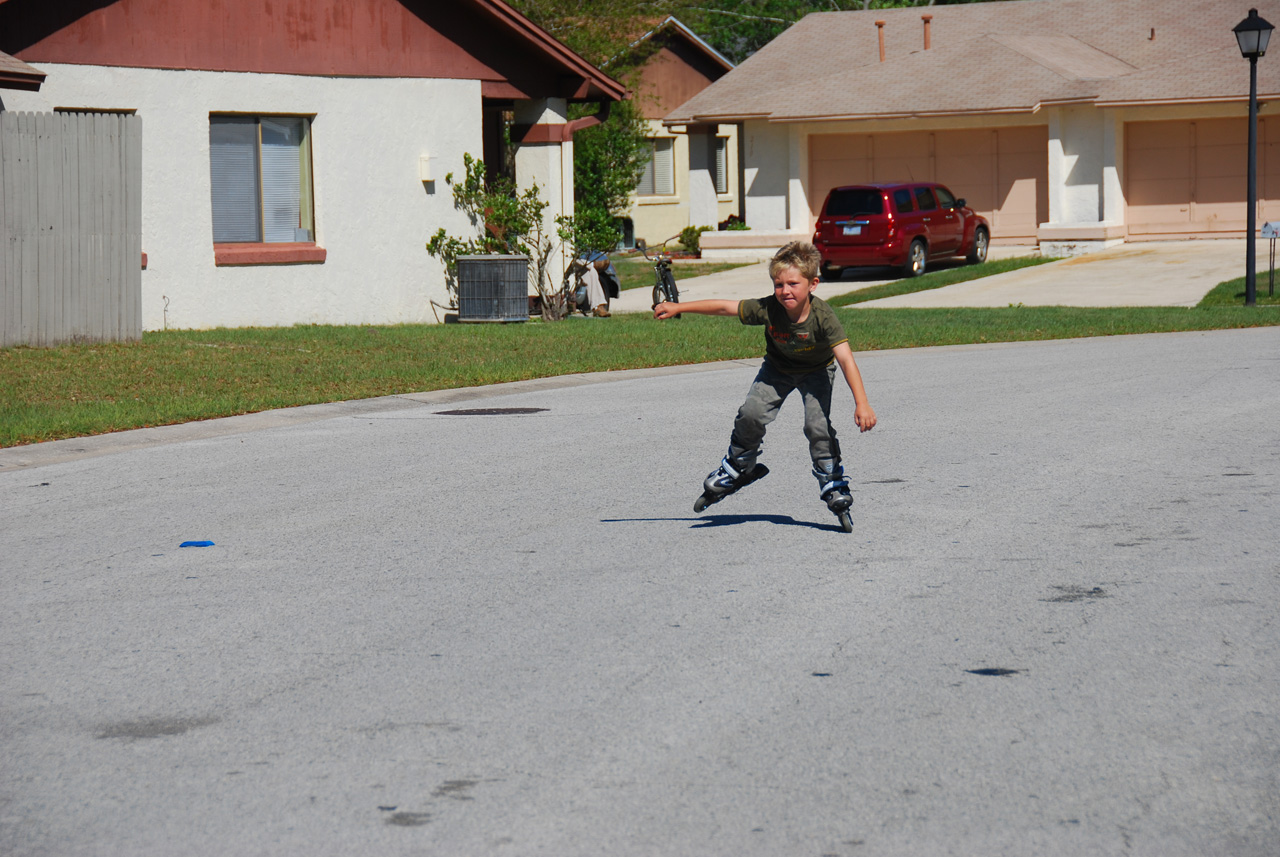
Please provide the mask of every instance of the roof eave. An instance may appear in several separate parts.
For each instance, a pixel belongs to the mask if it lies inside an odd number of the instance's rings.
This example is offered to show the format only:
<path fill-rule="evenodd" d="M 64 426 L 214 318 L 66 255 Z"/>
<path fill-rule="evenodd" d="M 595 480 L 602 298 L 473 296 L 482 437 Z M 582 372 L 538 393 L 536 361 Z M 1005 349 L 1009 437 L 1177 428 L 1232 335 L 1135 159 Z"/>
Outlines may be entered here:
<path fill-rule="evenodd" d="M 732 70 L 736 66 L 718 51 L 691 30 L 682 22 L 673 16 L 669 16 L 667 20 L 658 29 L 669 24 L 676 27 L 705 52 L 707 56 L 727 70 Z"/>
<path fill-rule="evenodd" d="M 39 90 L 47 75 L 35 67 L 6 53 L 0 52 L 0 88 L 31 91 Z"/>
<path fill-rule="evenodd" d="M 701 114 L 688 117 L 678 118 L 664 118 L 661 123 L 668 127 L 682 125 L 707 124 L 725 124 L 755 120 L 763 120 L 770 121 L 771 114 L 764 112 L 760 113 L 724 114 L 707 115 Z"/>
<path fill-rule="evenodd" d="M 588 83 L 592 91 L 598 92 L 603 100 L 621 101 L 626 99 L 628 94 L 625 86 L 597 69 L 583 58 L 501 0 L 473 0 L 480 6 L 512 28 L 528 38 Z"/>
<path fill-rule="evenodd" d="M 1169 106 L 1248 103 L 1249 99 L 1248 95 L 1238 95 L 1234 96 L 1214 96 L 1195 98 L 1185 98 L 1120 99 L 1100 100 L 1093 102 L 1100 108 L 1133 107 L 1142 107 L 1146 106 L 1157 107 Z M 1273 93 L 1259 93 L 1257 98 L 1260 102 L 1268 100 L 1280 99 L 1280 92 Z"/>
<path fill-rule="evenodd" d="M 1003 114 L 1033 114 L 1039 111 L 1040 104 L 1030 106 L 1016 106 L 974 109 L 919 110 L 915 111 L 868 113 L 851 113 L 847 114 L 768 116 L 767 121 L 777 124 L 791 124 L 805 122 L 827 122 L 904 119 Z"/>
<path fill-rule="evenodd" d="M 669 15 L 663 21 L 628 45 L 624 51 L 611 57 L 602 64 L 602 68 L 607 66 L 669 26 L 674 26 L 710 59 L 727 71 L 733 70 L 735 65 L 680 21 L 673 15 Z"/>
<path fill-rule="evenodd" d="M 46 76 L 45 74 L 31 75 L 9 72 L 0 73 L 0 88 L 14 90 L 35 91 L 39 90 Z"/>

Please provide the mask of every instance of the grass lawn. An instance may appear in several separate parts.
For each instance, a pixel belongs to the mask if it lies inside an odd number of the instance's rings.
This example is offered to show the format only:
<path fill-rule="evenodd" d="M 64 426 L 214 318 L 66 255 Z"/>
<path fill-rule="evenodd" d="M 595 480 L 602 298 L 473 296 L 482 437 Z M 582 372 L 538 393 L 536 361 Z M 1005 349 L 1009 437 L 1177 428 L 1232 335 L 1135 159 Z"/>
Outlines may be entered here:
<path fill-rule="evenodd" d="M 834 306 L 840 307 L 893 296 L 935 289 L 962 282 L 1050 262 L 1055 259 L 1035 256 L 1024 256 L 930 271 L 916 278 L 903 279 L 871 286 L 833 297 L 828 302 Z M 841 287 L 839 283 L 832 283 L 833 288 Z"/>
<path fill-rule="evenodd" d="M 612 260 L 619 277 L 622 290 L 637 288 L 651 288 L 654 284 L 653 264 L 645 259 L 641 254 L 631 256 L 613 256 Z M 677 261 L 673 266 L 673 272 L 678 283 L 683 279 L 737 268 L 751 263 L 717 262 L 687 262 Z"/>
<path fill-rule="evenodd" d="M 643 314 L 623 314 L 606 321 L 574 318 L 554 324 L 355 326 L 148 332 L 139 343 L 0 349 L 0 447 L 300 405 L 487 384 L 564 374 L 758 357 L 762 354 L 761 332 L 730 320 L 695 315 L 660 323 Z M 1122 308 L 1015 307 L 990 309 L 846 309 L 838 311 L 857 351 L 940 345 L 1280 325 L 1280 312 L 1239 306 L 1209 306 L 1193 308 Z"/>
<path fill-rule="evenodd" d="M 1228 307 L 1243 307 L 1246 293 L 1245 276 L 1218 284 L 1199 304 L 1197 308 Z M 1258 307 L 1280 306 L 1280 281 L 1275 284 L 1276 295 L 1268 295 L 1270 287 L 1268 272 L 1264 271 L 1255 274 L 1255 302 Z"/>

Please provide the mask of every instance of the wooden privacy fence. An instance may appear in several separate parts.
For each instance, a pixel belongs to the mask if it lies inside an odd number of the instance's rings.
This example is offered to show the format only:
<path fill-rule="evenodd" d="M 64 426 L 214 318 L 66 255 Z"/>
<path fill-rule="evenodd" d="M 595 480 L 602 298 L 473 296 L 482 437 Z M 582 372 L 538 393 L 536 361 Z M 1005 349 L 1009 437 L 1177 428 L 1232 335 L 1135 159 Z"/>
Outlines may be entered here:
<path fill-rule="evenodd" d="M 138 340 L 141 336 L 141 119 L 135 115 L 113 114 L 0 112 L 0 224 L 4 228 L 0 250 L 0 347 L 19 345 L 45 346 L 82 341 Z"/>

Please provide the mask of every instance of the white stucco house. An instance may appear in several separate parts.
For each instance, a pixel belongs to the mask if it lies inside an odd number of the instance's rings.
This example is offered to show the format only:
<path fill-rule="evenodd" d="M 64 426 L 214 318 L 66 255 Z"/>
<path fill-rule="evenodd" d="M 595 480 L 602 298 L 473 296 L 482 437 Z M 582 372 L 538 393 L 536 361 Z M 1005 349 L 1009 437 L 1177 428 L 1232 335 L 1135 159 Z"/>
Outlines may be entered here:
<path fill-rule="evenodd" d="M 610 102 L 625 97 L 625 89 L 498 0 L 460 0 L 448 4 L 403 0 L 313 0 L 303 3 L 222 0 L 218 3 L 126 0 L 77 4 L 55 14 L 39 4 L 0 0 L 0 50 L 47 75 L 38 90 L 3 90 L 1 109 L 15 111 L 131 112 L 143 118 L 142 307 L 144 329 L 308 324 L 378 324 L 433 321 L 431 302 L 448 299 L 443 270 L 425 251 L 425 242 L 440 226 L 460 234 L 471 228 L 455 207 L 444 175 L 462 173 L 464 152 L 502 163 L 504 110 L 514 114 L 516 178 L 521 188 L 537 183 L 551 204 L 546 217 L 572 213 L 572 135 L 593 119 L 566 121 L 569 102 Z"/>
<path fill-rule="evenodd" d="M 1263 17 L 1280 23 L 1280 2 L 1241 3 L 1230 0 L 1009 0 L 991 3 L 810 14 L 742 64 L 666 115 L 669 127 L 735 122 L 741 129 L 745 219 L 752 231 L 703 235 L 704 256 L 758 255 L 792 238 L 809 236 L 826 193 L 833 186 L 871 181 L 930 180 L 943 182 L 993 223 L 993 243 L 1037 244 L 1049 255 L 1082 252 L 1125 241 L 1245 235 L 1249 63 L 1241 57 L 1232 30 L 1255 4 Z M 1259 60 L 1259 223 L 1280 218 L 1280 56 Z"/>

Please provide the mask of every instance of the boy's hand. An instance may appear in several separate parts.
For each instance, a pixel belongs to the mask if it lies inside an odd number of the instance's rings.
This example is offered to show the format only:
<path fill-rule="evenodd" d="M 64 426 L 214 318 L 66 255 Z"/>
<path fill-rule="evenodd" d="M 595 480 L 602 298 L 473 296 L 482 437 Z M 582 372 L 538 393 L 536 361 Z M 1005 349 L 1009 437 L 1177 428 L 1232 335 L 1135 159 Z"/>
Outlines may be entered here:
<path fill-rule="evenodd" d="M 877 423 L 877 419 L 874 410 L 868 405 L 863 405 L 855 407 L 855 422 L 858 426 L 861 432 L 866 432 L 872 429 Z"/>
<path fill-rule="evenodd" d="M 663 302 L 654 307 L 654 318 L 661 320 L 674 317 L 678 314 L 675 309 L 676 305 L 668 302 Z"/>

